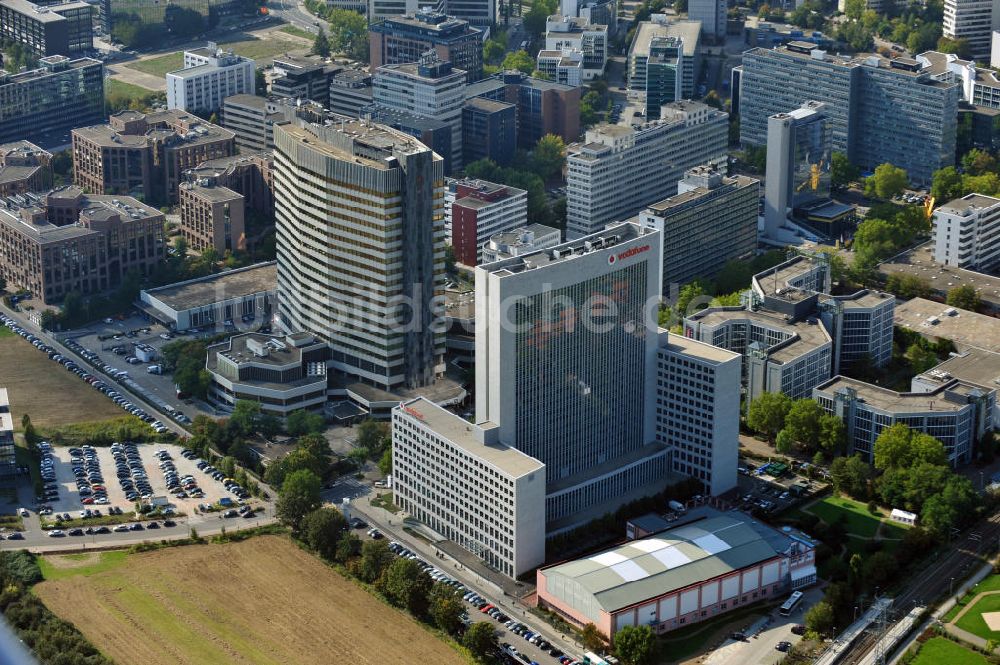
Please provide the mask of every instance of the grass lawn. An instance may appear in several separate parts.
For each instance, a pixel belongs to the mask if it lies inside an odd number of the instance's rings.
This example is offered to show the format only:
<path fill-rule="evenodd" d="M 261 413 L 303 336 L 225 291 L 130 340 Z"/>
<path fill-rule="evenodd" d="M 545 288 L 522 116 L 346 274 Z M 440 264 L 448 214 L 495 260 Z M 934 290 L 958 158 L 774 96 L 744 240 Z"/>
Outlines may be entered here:
<path fill-rule="evenodd" d="M 844 515 L 846 519 L 846 529 L 848 533 L 864 538 L 873 538 L 881 520 L 880 516 L 872 515 L 868 510 L 866 504 L 843 497 L 831 496 L 809 506 L 805 510 L 815 515 L 828 524 L 834 524 Z"/>
<path fill-rule="evenodd" d="M 1000 591 L 1000 575 L 993 574 L 985 578 L 969 590 L 943 618 L 944 623 L 950 622 L 974 597 L 980 593 L 991 591 Z"/>
<path fill-rule="evenodd" d="M 129 68 L 159 77 L 164 77 L 166 73 L 183 68 L 183 52 L 176 52 L 156 57 L 138 61 L 124 65 Z"/>
<path fill-rule="evenodd" d="M 0 378 L 8 390 L 15 427 L 19 428 L 24 414 L 29 414 L 32 422 L 36 428 L 120 417 L 124 412 L 110 400 L 74 374 L 48 359 L 46 355 L 19 336 L 0 338 Z"/>
<path fill-rule="evenodd" d="M 1000 637 L 1000 631 L 991 631 L 981 615 L 984 613 L 1000 611 L 1000 595 L 990 595 L 982 598 L 969 608 L 967 612 L 955 623 L 956 626 L 988 640 Z"/>
<path fill-rule="evenodd" d="M 947 639 L 942 637 L 934 637 L 923 644 L 915 660 L 910 665 L 988 665 L 988 661 L 984 656 Z"/>
<path fill-rule="evenodd" d="M 0 338 L 12 337 L 17 335 L 10 329 L 5 326 L 0 326 Z"/>
<path fill-rule="evenodd" d="M 144 87 L 125 82 L 112 78 L 105 78 L 105 97 L 120 96 L 132 99 L 142 99 L 152 95 L 157 94 L 157 92 Z"/>
<path fill-rule="evenodd" d="M 124 551 L 109 551 L 111 552 L 70 554 L 64 555 L 42 556 L 38 558 L 38 563 L 45 580 L 58 580 L 78 576 L 87 576 L 113 569 L 124 563 L 128 554 Z"/>
<path fill-rule="evenodd" d="M 316 35 L 305 30 L 294 26 L 285 26 L 279 31 L 286 33 L 313 41 L 315 40 Z"/>

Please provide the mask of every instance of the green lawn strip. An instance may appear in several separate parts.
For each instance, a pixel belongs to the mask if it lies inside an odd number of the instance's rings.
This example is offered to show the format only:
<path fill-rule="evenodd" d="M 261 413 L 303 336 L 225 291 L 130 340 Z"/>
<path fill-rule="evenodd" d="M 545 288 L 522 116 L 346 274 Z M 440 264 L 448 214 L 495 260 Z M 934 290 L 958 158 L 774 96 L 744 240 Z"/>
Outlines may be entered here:
<path fill-rule="evenodd" d="M 881 518 L 870 513 L 865 504 L 849 499 L 841 497 L 828 497 L 811 505 L 804 510 L 815 515 L 828 524 L 836 524 L 842 515 L 846 516 L 846 532 L 864 538 L 870 538 L 874 537 L 878 528 Z"/>
<path fill-rule="evenodd" d="M 137 85 L 129 83 L 112 78 L 105 78 L 105 96 L 109 97 L 116 93 L 121 95 L 130 99 L 144 99 L 152 95 L 158 94 L 158 91 L 153 90 Z"/>
<path fill-rule="evenodd" d="M 286 26 L 282 28 L 281 27 L 280 31 L 288 34 L 308 39 L 311 41 L 315 39 L 315 35 L 303 29 L 299 28 L 295 26 Z"/>
<path fill-rule="evenodd" d="M 15 336 L 15 333 L 11 329 L 4 325 L 0 325 L 0 338 L 9 337 Z"/>
<path fill-rule="evenodd" d="M 951 622 L 958 613 L 977 595 L 984 592 L 993 591 L 1000 591 L 1000 575 L 993 574 L 985 578 L 970 589 L 956 604 L 951 610 L 945 614 L 942 620 L 946 623 Z"/>
<path fill-rule="evenodd" d="M 988 665 L 988 661 L 984 656 L 943 637 L 934 637 L 923 644 L 916 658 L 912 661 L 911 665 Z"/>
<path fill-rule="evenodd" d="M 224 44 L 225 49 L 231 49 L 238 55 L 253 59 L 264 59 L 273 57 L 291 50 L 300 50 L 309 48 L 297 40 L 282 38 L 277 35 L 264 39 L 253 39 L 233 42 Z"/>
<path fill-rule="evenodd" d="M 51 528 L 60 529 L 85 528 L 89 526 L 110 526 L 127 523 L 146 521 L 159 521 L 183 517 L 185 514 L 179 512 L 168 516 L 157 514 L 145 514 L 137 518 L 132 510 L 119 515 L 102 515 L 98 517 L 84 518 L 75 518 L 58 522 L 53 520 L 51 516 L 45 516 L 46 520 L 42 524 L 43 529 Z"/>
<path fill-rule="evenodd" d="M 976 601 L 955 624 L 957 627 L 979 636 L 987 640 L 1000 637 L 1000 631 L 991 631 L 981 615 L 983 613 L 1000 611 L 1000 594 L 983 597 Z"/>
<path fill-rule="evenodd" d="M 152 58 L 137 61 L 124 65 L 131 69 L 159 77 L 163 77 L 169 72 L 183 68 L 183 52 L 176 52 Z"/>
<path fill-rule="evenodd" d="M 72 567 L 59 567 L 52 564 L 49 557 L 43 556 L 38 557 L 38 564 L 45 580 L 58 580 L 82 575 L 87 576 L 113 569 L 123 563 L 128 555 L 125 550 L 96 553 L 99 559 L 96 563 Z M 73 560 L 82 560 L 93 555 L 90 554 L 58 555 Z"/>
<path fill-rule="evenodd" d="M 20 516 L 11 514 L 0 515 L 0 530 L 4 529 L 16 531 L 24 531 L 23 521 Z"/>

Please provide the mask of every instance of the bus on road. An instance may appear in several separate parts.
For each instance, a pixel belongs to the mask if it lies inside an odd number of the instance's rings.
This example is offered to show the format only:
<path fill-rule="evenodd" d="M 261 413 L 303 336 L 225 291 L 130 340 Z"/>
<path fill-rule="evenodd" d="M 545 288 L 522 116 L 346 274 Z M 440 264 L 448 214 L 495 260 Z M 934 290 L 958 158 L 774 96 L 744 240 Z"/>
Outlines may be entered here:
<path fill-rule="evenodd" d="M 789 616 L 790 614 L 802 599 L 803 595 L 802 591 L 794 591 L 786 601 L 780 608 L 778 613 L 783 616 Z"/>

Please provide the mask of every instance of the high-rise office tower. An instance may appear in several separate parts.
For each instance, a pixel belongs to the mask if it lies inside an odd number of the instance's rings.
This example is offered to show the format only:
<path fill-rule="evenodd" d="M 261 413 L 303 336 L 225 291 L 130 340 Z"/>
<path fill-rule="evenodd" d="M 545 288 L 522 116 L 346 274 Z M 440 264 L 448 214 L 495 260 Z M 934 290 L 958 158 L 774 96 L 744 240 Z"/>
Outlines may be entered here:
<path fill-rule="evenodd" d="M 376 108 L 403 113 L 444 123 L 451 128 L 452 149 L 450 155 L 445 154 L 445 172 L 451 174 L 462 166 L 462 129 L 463 107 L 465 100 L 466 72 L 454 68 L 450 62 L 440 60 L 436 52 L 432 50 L 424 53 L 416 63 L 385 65 L 376 70 L 373 80 L 373 101 Z"/>
<path fill-rule="evenodd" d="M 300 122 L 275 124 L 274 180 L 278 257 L 279 317 L 286 331 L 312 331 L 331 344 L 331 367 L 367 384 L 385 390 L 426 386 L 443 373 L 444 331 L 437 324 L 437 298 L 443 296 L 445 273 L 444 183 L 443 160 L 418 140 L 390 128 L 361 120 L 326 126 Z"/>
<path fill-rule="evenodd" d="M 726 33 L 727 7 L 726 0 L 689 0 L 688 11 L 688 18 L 693 21 L 700 21 L 703 33 L 711 43 L 716 43 L 720 40 L 725 40 Z"/>
<path fill-rule="evenodd" d="M 646 96 L 646 117 L 651 120 L 660 118 L 661 108 L 663 104 L 680 100 L 682 95 L 683 42 L 679 37 L 654 37 L 650 44 L 650 52 L 646 64 L 645 92 Z"/>
<path fill-rule="evenodd" d="M 577 524 L 596 508 L 602 514 L 626 500 L 649 494 L 656 483 L 662 484 L 669 465 L 668 449 L 654 442 L 653 404 L 656 384 L 657 331 L 648 311 L 659 291 L 661 238 L 658 231 L 627 222 L 549 249 L 480 266 L 476 272 L 476 420 L 499 425 L 499 440 L 546 464 L 546 519 L 548 533 Z"/>
<path fill-rule="evenodd" d="M 785 222 L 789 211 L 816 200 L 830 197 L 830 166 L 831 152 L 830 127 L 824 112 L 825 107 L 822 103 L 811 101 L 799 108 L 786 113 L 780 113 L 769 117 L 765 190 L 765 235 L 771 238 L 777 238 L 778 230 Z"/>
<path fill-rule="evenodd" d="M 968 41 L 972 57 L 978 61 L 985 62 L 991 55 L 991 32 L 1000 28 L 1000 0 L 944 0 L 943 36 L 953 39 L 964 39 Z"/>

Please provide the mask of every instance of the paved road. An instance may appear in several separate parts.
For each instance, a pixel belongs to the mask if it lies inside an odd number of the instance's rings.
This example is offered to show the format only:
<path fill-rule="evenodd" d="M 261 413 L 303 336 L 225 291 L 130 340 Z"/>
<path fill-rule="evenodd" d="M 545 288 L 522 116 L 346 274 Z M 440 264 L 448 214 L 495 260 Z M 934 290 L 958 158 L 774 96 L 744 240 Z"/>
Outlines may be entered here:
<path fill-rule="evenodd" d="M 307 11 L 304 4 L 295 0 L 273 0 L 268 5 L 268 9 L 271 15 L 275 16 L 294 26 L 308 31 L 314 34 L 318 32 L 318 27 L 319 19 Z"/>

